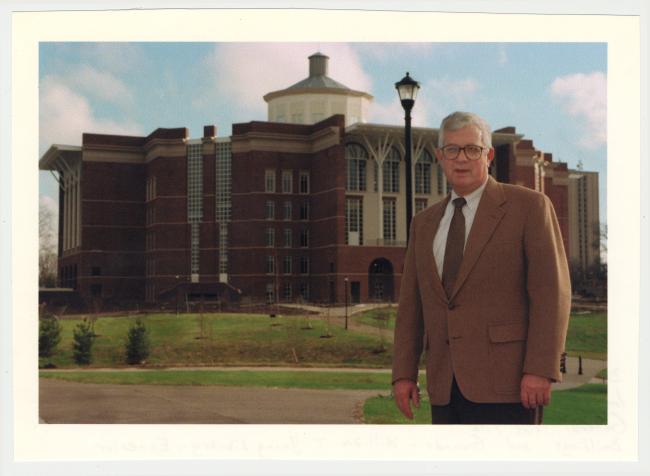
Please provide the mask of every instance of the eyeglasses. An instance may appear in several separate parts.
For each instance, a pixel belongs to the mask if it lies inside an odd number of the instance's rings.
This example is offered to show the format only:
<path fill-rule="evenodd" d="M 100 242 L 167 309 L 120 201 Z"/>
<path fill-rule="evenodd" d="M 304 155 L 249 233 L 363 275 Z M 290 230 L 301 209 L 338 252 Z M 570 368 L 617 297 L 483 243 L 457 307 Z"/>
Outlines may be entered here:
<path fill-rule="evenodd" d="M 447 145 L 447 146 L 442 147 L 443 158 L 450 160 L 454 160 L 457 159 L 461 151 L 464 151 L 466 157 L 470 160 L 478 160 L 482 155 L 483 151 L 487 149 L 486 147 L 482 147 L 477 145 L 467 145 L 462 147 L 455 145 Z"/>

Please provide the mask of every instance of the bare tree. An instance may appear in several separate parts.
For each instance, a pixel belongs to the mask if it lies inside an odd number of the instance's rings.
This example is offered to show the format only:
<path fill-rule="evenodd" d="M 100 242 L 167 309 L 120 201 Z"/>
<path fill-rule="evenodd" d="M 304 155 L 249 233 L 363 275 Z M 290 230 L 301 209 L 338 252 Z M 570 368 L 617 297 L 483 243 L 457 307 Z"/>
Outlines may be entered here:
<path fill-rule="evenodd" d="M 57 265 L 57 235 L 56 231 L 57 223 L 57 218 L 54 208 L 51 203 L 42 198 L 39 202 L 39 287 L 56 287 Z"/>

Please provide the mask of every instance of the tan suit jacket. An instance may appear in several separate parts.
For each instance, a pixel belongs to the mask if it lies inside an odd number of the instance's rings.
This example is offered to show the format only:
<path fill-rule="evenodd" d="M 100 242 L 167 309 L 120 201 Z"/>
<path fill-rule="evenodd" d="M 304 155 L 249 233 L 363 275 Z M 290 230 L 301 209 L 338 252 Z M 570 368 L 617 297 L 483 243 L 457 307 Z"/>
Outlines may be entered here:
<path fill-rule="evenodd" d="M 437 271 L 433 253 L 433 240 L 450 196 L 417 214 L 412 222 L 402 279 L 394 345 L 393 382 L 403 378 L 417 381 L 419 360 L 424 349 L 426 353 L 427 390 L 432 404 L 448 404 L 453 374 L 465 398 L 477 402 L 520 402 L 520 380 L 525 372 L 561 381 L 560 358 L 564 348 L 570 309 L 571 292 L 567 261 L 556 216 L 550 200 L 543 194 L 523 187 L 499 183 L 490 177 L 482 195 L 466 244 L 462 262 L 452 295 L 448 300 Z"/>

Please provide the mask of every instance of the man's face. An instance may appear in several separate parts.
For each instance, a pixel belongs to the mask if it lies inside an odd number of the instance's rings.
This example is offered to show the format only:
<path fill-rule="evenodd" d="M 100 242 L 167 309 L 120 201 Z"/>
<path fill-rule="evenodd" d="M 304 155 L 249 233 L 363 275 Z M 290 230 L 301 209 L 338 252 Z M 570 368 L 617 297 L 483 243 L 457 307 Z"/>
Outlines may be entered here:
<path fill-rule="evenodd" d="M 467 158 L 464 150 L 460 151 L 458 157 L 453 160 L 444 158 L 441 148 L 434 151 L 437 158 L 443 169 L 447 179 L 457 194 L 461 196 L 464 196 L 479 188 L 486 179 L 488 172 L 488 166 L 491 162 L 494 156 L 494 148 L 484 150 L 478 160 L 471 160 Z M 444 136 L 444 146 L 452 145 L 463 147 L 470 145 L 484 146 L 479 129 L 475 126 L 469 125 L 454 131 L 445 131 Z"/>

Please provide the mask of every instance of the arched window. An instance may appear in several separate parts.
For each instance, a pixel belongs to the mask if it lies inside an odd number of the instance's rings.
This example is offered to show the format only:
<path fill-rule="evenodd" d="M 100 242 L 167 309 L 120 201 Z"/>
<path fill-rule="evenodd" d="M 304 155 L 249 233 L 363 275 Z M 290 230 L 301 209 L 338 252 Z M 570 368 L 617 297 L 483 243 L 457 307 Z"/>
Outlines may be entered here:
<path fill-rule="evenodd" d="M 450 187 L 443 170 L 441 165 L 438 163 L 436 164 L 437 180 L 437 191 L 438 195 L 445 195 L 449 191 Z"/>
<path fill-rule="evenodd" d="M 422 152 L 420 157 L 415 166 L 415 193 L 422 194 L 431 194 L 431 174 L 433 159 L 430 153 L 425 148 Z"/>
<path fill-rule="evenodd" d="M 400 157 L 399 153 L 395 148 L 391 148 L 383 163 L 383 191 L 397 193 L 399 192 L 399 178 Z"/>
<path fill-rule="evenodd" d="M 363 147 L 355 143 L 347 144 L 345 149 L 347 166 L 346 190 L 351 191 L 366 191 L 366 169 L 368 158 L 368 153 Z"/>

